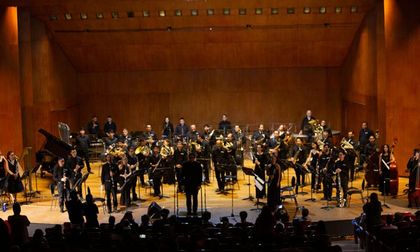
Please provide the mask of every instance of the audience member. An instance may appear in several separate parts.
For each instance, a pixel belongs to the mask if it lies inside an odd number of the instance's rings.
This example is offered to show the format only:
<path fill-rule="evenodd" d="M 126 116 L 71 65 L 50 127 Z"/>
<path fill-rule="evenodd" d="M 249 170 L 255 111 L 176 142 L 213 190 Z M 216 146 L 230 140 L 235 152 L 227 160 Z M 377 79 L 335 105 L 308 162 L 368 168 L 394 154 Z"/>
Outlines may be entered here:
<path fill-rule="evenodd" d="M 87 202 L 83 203 L 83 213 L 86 219 L 86 227 L 89 228 L 95 228 L 99 227 L 98 217 L 97 216 L 99 212 L 98 209 L 97 205 L 93 202 L 93 197 L 91 194 L 87 194 L 89 195 L 86 195 L 86 201 Z"/>
<path fill-rule="evenodd" d="M 366 215 L 365 220 L 366 229 L 369 231 L 373 231 L 378 225 L 382 224 L 381 219 L 381 214 L 382 210 L 381 203 L 378 199 L 378 194 L 376 193 L 371 193 L 370 197 L 370 201 L 363 206 L 363 211 Z"/>
<path fill-rule="evenodd" d="M 7 251 L 10 248 L 11 244 L 11 239 L 10 235 L 9 228 L 3 219 L 0 218 L 0 243 L 3 248 Z"/>
<path fill-rule="evenodd" d="M 398 229 L 398 227 L 394 225 L 393 224 L 393 219 L 392 215 L 386 215 L 386 220 L 385 225 L 380 229 L 385 230 L 392 230 L 390 229 L 394 230 Z"/>
<path fill-rule="evenodd" d="M 70 222 L 74 225 L 83 225 L 84 221 L 83 214 L 83 205 L 81 201 L 79 200 L 77 192 L 73 190 L 73 191 L 70 192 L 70 200 L 66 202 L 66 209 L 67 209 Z"/>
<path fill-rule="evenodd" d="M 274 232 L 275 220 L 273 215 L 272 215 L 270 207 L 266 206 L 264 206 L 261 211 L 261 212 L 257 218 L 254 227 L 255 238 L 258 240 L 268 241 L 272 239 Z"/>
<path fill-rule="evenodd" d="M 211 212 L 207 211 L 204 211 L 202 215 L 202 227 L 214 227 L 214 224 L 210 221 L 211 217 Z"/>
<path fill-rule="evenodd" d="M 19 203 L 15 202 L 13 205 L 13 211 L 14 215 L 9 216 L 8 219 L 9 224 L 11 228 L 11 233 L 12 243 L 15 245 L 21 246 L 22 245 L 29 241 L 28 228 L 30 224 L 30 222 L 26 216 L 22 215 L 20 215 L 21 211 L 21 208 Z"/>
<path fill-rule="evenodd" d="M 242 211 L 239 213 L 240 217 L 240 222 L 237 223 L 236 222 L 235 227 L 243 228 L 244 229 L 248 227 L 253 226 L 253 223 L 247 221 L 248 213 L 246 211 Z"/>

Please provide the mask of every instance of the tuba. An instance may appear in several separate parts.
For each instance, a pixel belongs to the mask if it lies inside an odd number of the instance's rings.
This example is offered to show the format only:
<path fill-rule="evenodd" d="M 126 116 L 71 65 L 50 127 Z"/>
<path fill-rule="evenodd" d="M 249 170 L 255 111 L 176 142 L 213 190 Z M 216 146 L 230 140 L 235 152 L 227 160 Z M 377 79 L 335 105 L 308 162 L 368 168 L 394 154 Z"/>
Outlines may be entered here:
<path fill-rule="evenodd" d="M 344 138 L 343 138 L 340 143 L 341 148 L 344 149 L 354 149 L 354 146 L 348 141 Z"/>

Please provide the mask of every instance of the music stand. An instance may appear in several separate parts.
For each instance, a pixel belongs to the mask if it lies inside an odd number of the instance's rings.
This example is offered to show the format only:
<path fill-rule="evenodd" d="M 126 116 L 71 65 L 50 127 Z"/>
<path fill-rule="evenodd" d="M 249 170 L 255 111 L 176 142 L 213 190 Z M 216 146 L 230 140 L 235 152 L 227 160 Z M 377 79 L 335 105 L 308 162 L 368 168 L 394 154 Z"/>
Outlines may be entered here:
<path fill-rule="evenodd" d="M 84 174 L 83 175 L 81 179 L 81 185 L 82 183 L 85 191 L 85 196 L 87 193 L 86 181 L 88 178 L 90 173 L 88 172 Z"/>
<path fill-rule="evenodd" d="M 314 188 L 312 188 L 313 181 L 312 180 L 312 173 L 311 171 L 310 180 L 311 187 L 310 190 L 310 197 L 309 199 L 305 199 L 305 201 L 310 201 L 315 202 L 316 200 L 317 199 L 313 198 L 313 190 L 317 191 L 316 190 L 317 186 L 318 185 L 314 184 Z M 317 176 L 316 174 L 315 176 Z"/>
<path fill-rule="evenodd" d="M 153 173 L 158 172 L 162 174 L 160 177 L 163 177 L 163 173 L 167 172 L 168 171 L 174 169 L 171 167 L 160 167 L 156 168 L 153 172 Z M 162 198 L 170 198 L 169 196 L 165 196 L 164 193 L 163 187 L 164 188 L 162 181 L 161 183 L 161 195 L 159 196 L 160 200 Z M 153 177 L 155 177 L 154 175 Z"/>
<path fill-rule="evenodd" d="M 34 192 L 29 192 L 27 191 L 28 179 L 30 175 L 30 171 L 25 171 L 22 175 L 21 180 L 25 180 L 24 189 L 25 204 L 27 205 L 33 202 L 31 202 L 32 196 L 36 193 Z"/>
<path fill-rule="evenodd" d="M 246 198 L 241 199 L 244 200 L 248 200 L 253 201 L 254 197 L 251 194 L 250 186 L 251 188 L 250 178 L 251 176 L 255 176 L 254 170 L 252 168 L 242 167 L 242 171 L 248 176 L 248 190 L 249 196 Z"/>
<path fill-rule="evenodd" d="M 37 171 L 41 168 L 42 164 L 38 165 L 37 165 L 31 169 L 30 173 L 32 174 L 32 172 L 35 176 L 35 194 L 41 194 L 40 190 L 39 192 L 38 190 L 37 175 L 36 176 Z"/>

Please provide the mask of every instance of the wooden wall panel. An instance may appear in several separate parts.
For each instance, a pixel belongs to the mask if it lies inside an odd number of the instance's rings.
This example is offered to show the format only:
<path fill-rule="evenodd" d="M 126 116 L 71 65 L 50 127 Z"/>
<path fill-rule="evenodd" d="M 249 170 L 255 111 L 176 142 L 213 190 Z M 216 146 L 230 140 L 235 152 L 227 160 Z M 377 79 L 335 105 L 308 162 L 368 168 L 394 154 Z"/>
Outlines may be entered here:
<path fill-rule="evenodd" d="M 22 139 L 21 116 L 20 99 L 19 76 L 19 51 L 18 44 L 17 9 L 13 7 L 0 7 L 0 89 L 2 94 L 0 100 L 0 149 L 2 150 L 2 154 L 5 155 L 7 151 L 12 150 L 19 154 L 22 150 Z"/>
<path fill-rule="evenodd" d="M 278 122 L 299 122 L 308 108 L 312 109 L 316 117 L 325 118 L 336 128 L 341 128 L 341 108 L 338 79 L 339 73 L 336 69 L 320 68 L 282 68 L 278 69 L 262 69 L 246 70 L 242 69 L 224 70 L 166 71 L 123 72 L 79 74 L 80 104 L 80 121 L 84 127 L 91 115 L 97 114 L 102 124 L 107 114 L 112 115 L 118 125 L 119 130 L 126 126 L 131 130 L 143 130 L 145 125 L 149 123 L 159 130 L 164 116 L 170 116 L 174 122 L 181 116 L 186 118 L 188 124 L 193 123 L 201 125 L 208 123 L 215 125 L 220 119 L 222 113 L 227 113 L 233 123 L 250 124 Z"/>

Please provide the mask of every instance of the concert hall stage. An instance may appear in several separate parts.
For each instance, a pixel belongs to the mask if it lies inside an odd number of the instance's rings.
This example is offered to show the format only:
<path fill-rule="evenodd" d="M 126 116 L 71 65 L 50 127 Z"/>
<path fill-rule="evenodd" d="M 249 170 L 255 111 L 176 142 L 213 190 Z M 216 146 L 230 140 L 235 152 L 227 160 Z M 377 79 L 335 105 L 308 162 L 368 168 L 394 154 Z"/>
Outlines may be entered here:
<path fill-rule="evenodd" d="M 38 178 L 38 190 L 41 192 L 39 197 L 31 199 L 33 203 L 22 205 L 22 214 L 27 215 L 31 223 L 50 224 L 61 224 L 68 221 L 68 217 L 67 212 L 63 213 L 59 212 L 58 202 L 52 201 L 51 193 L 48 186 L 52 181 L 51 175 L 47 174 L 45 178 Z M 362 203 L 360 195 L 353 195 L 351 202 L 351 206 L 347 208 L 334 208 L 326 210 L 320 208 L 326 206 L 326 201 L 319 201 L 322 197 L 322 193 L 314 194 L 315 202 L 305 200 L 310 199 L 310 187 L 306 186 L 303 191 L 309 194 L 304 195 L 298 195 L 297 198 L 299 208 L 303 206 L 309 209 L 312 220 L 337 221 L 342 221 L 346 220 L 346 223 L 360 214 L 362 210 Z M 173 185 L 164 185 L 163 193 L 165 197 L 161 199 L 151 196 L 149 188 L 137 188 L 140 192 L 141 198 L 146 201 L 134 202 L 139 206 L 133 206 L 126 209 L 122 209 L 117 213 L 112 213 L 118 221 L 122 217 L 126 210 L 132 211 L 136 220 L 140 223 L 140 216 L 146 213 L 149 205 L 153 202 L 157 202 L 162 207 L 169 209 L 172 215 L 176 209 L 176 205 Z M 243 210 L 247 211 L 249 221 L 255 221 L 259 211 L 250 211 L 256 208 L 254 200 L 242 200 L 248 197 L 248 178 L 242 171 L 238 171 L 238 183 L 234 185 L 233 198 L 233 209 L 234 217 L 230 219 L 233 223 L 239 220 L 238 213 Z M 212 172 L 211 185 L 202 188 L 206 193 L 206 209 L 211 212 L 213 222 L 218 222 L 221 216 L 231 216 L 232 210 L 232 194 L 221 195 L 215 192 L 216 186 L 216 181 Z M 408 203 L 407 199 L 407 195 L 403 195 L 403 191 L 408 182 L 408 178 L 400 178 L 399 183 L 399 196 L 395 198 L 388 196 L 385 203 L 391 208 L 384 208 L 384 214 L 388 213 L 403 212 L 414 212 L 417 210 L 407 208 Z M 90 175 L 87 181 L 87 185 L 91 190 L 94 197 L 104 197 L 104 191 L 101 192 L 100 177 L 100 163 L 95 163 L 91 166 L 94 174 Z M 300 215 L 300 211 L 292 200 L 288 199 L 285 202 L 285 206 L 288 210 L 292 219 L 297 209 L 297 215 Z M 185 195 L 180 193 L 179 196 L 179 215 L 182 216 L 186 214 Z M 99 206 L 99 222 L 107 222 L 109 215 L 106 209 Z M 359 173 L 356 180 L 353 184 L 354 187 L 361 188 L 363 173 Z M 0 212 L 0 218 L 7 219 L 7 216 L 13 214 L 9 205 L 7 212 Z M 283 175 L 282 186 L 287 185 L 287 170 Z M 251 195 L 255 197 L 255 190 L 253 178 L 251 181 Z M 202 208 L 200 193 L 199 196 L 199 212 L 205 208 L 203 199 L 203 206 Z M 253 167 L 250 161 L 246 160 L 245 167 Z M 294 175 L 294 171 L 289 168 L 289 179 Z M 20 195 L 18 200 L 23 203 L 25 199 Z M 335 202 L 331 202 L 330 205 L 335 205 Z M 367 196 L 366 190 L 363 195 Z M 379 200 L 383 201 L 382 195 Z M 264 198 L 261 202 L 265 202 Z"/>

